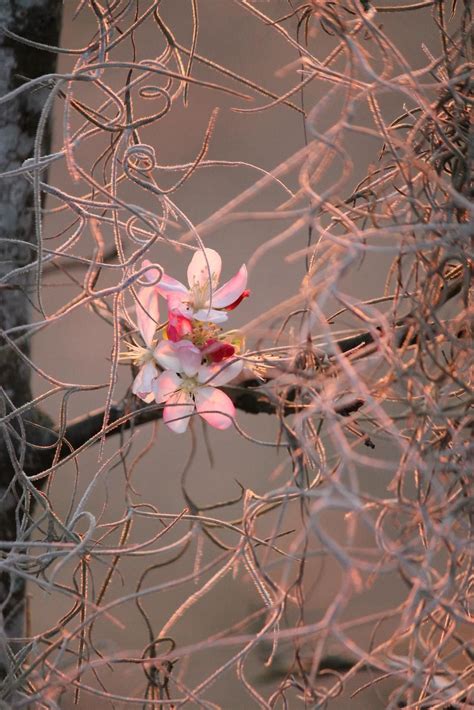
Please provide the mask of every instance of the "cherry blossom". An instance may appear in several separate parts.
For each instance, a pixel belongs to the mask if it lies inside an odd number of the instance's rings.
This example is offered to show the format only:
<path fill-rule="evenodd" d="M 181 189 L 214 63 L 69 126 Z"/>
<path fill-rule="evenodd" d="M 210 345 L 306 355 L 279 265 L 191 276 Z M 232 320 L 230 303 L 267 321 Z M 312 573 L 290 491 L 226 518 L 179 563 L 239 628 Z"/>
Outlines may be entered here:
<path fill-rule="evenodd" d="M 242 265 L 238 272 L 221 287 L 217 288 L 220 276 L 222 263 L 220 255 L 213 249 L 206 248 L 196 252 L 187 269 L 188 287 L 164 273 L 156 286 L 157 291 L 168 300 L 168 307 L 190 320 L 197 320 L 212 323 L 221 323 L 228 319 L 227 310 L 233 310 L 250 292 L 246 290 L 247 280 L 247 271 L 246 266 Z M 145 266 L 151 262 L 144 262 Z"/>
<path fill-rule="evenodd" d="M 156 348 L 154 356 L 161 367 L 165 370 L 153 382 L 153 392 L 157 403 L 165 403 L 163 418 L 168 427 L 176 433 L 182 433 L 186 431 L 191 416 L 196 412 L 208 423 L 215 428 L 223 430 L 229 427 L 235 414 L 235 408 L 230 398 L 218 387 L 228 383 L 236 377 L 242 369 L 243 364 L 241 360 L 227 360 L 222 364 L 215 363 L 210 365 L 202 364 L 203 353 L 189 341 L 185 340 L 175 342 L 163 340 Z"/>
<path fill-rule="evenodd" d="M 235 408 L 229 397 L 217 387 L 231 381 L 242 371 L 243 363 L 235 358 L 236 349 L 240 351 L 241 345 L 235 331 L 223 332 L 219 324 L 228 319 L 227 311 L 233 310 L 250 292 L 246 289 L 247 271 L 245 265 L 227 282 L 218 289 L 222 258 L 213 249 L 205 249 L 195 253 L 188 267 L 188 287 L 167 274 L 147 260 L 143 261 L 144 279 L 149 283 L 137 291 L 136 314 L 137 326 L 146 346 L 128 343 L 129 353 L 124 354 L 122 359 L 134 361 L 140 368 L 132 386 L 133 393 L 146 402 L 165 403 L 163 418 L 168 427 L 178 434 L 187 430 L 190 417 L 196 412 L 213 427 L 220 429 L 229 428 L 235 415 Z M 157 345 L 154 339 L 159 316 L 158 295 L 166 298 L 168 306 L 168 324 L 162 341 Z"/>

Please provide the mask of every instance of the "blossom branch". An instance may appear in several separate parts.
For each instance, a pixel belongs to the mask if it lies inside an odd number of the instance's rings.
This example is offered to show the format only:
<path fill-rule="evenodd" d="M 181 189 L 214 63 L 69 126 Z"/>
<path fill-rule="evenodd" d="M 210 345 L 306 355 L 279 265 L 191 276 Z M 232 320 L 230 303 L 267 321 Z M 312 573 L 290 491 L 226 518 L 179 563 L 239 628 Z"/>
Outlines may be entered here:
<path fill-rule="evenodd" d="M 291 390 L 287 396 L 287 404 L 280 408 L 265 391 L 264 386 L 273 382 L 269 378 L 263 384 L 253 377 L 240 382 L 238 386 L 222 387 L 236 408 L 243 412 L 253 414 L 279 414 L 285 416 L 296 413 L 302 407 L 291 403 L 294 394 Z M 163 406 L 154 404 L 131 409 L 124 403 L 115 403 L 111 408 L 105 435 L 111 436 L 136 426 L 163 419 Z M 64 438 L 74 450 L 80 447 L 99 434 L 102 430 L 104 418 L 104 409 L 99 409 L 71 422 L 66 428 Z M 333 349 L 337 349 L 346 355 L 355 349 L 375 344 L 375 336 L 371 331 L 365 332 L 334 342 Z M 394 331 L 398 348 L 406 345 L 406 338 L 410 336 L 410 346 L 416 343 L 416 329 L 412 334 L 414 312 L 410 311 L 405 317 L 397 321 Z M 442 287 L 434 310 L 438 309 L 461 293 L 464 283 L 462 278 L 457 278 Z M 356 397 L 354 401 L 335 408 L 335 413 L 341 416 L 347 416 L 363 407 L 363 401 Z M 433 327 L 432 338 L 440 330 Z"/>

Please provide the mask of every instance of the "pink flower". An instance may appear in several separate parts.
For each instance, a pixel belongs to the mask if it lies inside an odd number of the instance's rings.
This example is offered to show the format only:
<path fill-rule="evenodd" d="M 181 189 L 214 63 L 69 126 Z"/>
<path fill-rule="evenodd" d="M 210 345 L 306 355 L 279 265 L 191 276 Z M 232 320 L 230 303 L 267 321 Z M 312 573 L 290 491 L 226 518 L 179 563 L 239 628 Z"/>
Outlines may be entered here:
<path fill-rule="evenodd" d="M 188 267 L 187 274 L 189 287 L 164 273 L 154 288 L 167 299 L 170 307 L 189 320 L 198 320 L 213 323 L 218 323 L 226 321 L 228 316 L 225 310 L 235 308 L 246 295 L 247 270 L 244 264 L 235 275 L 221 287 L 217 288 L 221 271 L 221 258 L 215 250 L 206 248 L 195 253 Z M 143 261 L 144 266 L 151 262 Z"/>
<path fill-rule="evenodd" d="M 233 380 L 242 370 L 243 363 L 239 360 L 227 360 L 224 365 L 202 365 L 202 352 L 189 341 L 183 340 L 178 342 L 162 341 L 155 350 L 155 359 L 166 370 L 153 381 L 154 396 L 157 403 L 165 402 L 163 418 L 168 427 L 176 433 L 183 433 L 187 429 L 190 417 L 196 412 L 212 426 L 218 429 L 225 429 L 229 427 L 235 414 L 235 408 L 230 398 L 223 392 L 216 388 Z"/>

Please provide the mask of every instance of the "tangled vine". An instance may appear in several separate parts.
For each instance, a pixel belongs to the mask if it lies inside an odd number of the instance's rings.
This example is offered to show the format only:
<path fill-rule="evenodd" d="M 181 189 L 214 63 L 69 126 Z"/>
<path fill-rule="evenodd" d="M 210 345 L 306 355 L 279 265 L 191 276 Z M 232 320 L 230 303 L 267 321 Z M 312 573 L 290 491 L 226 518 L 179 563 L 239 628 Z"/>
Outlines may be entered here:
<path fill-rule="evenodd" d="M 30 321 L 1 329 L 2 349 L 34 374 L 35 394 L 18 402 L 2 389 L 2 431 L 13 473 L 5 496 L 14 496 L 14 532 L 1 542 L 3 627 L 18 609 L 26 621 L 21 633 L 3 634 L 5 673 L 0 697 L 7 707 L 241 708 L 346 707 L 467 708 L 474 704 L 473 585 L 472 293 L 472 13 L 468 0 L 410 2 L 206 0 L 76 0 L 65 11 L 65 34 L 75 46 L 56 47 L 2 26 L 9 45 L 60 55 L 57 72 L 26 78 L 0 98 L 0 107 L 46 89 L 31 153 L 1 175 L 3 182 L 19 177 L 31 190 L 35 221 L 27 259 L 2 273 L 0 294 L 19 287 L 31 305 Z M 60 370 L 55 343 L 63 328 L 81 328 L 75 370 Z M 278 159 L 259 158 L 260 144 L 233 156 L 232 130 L 251 144 L 252 125 L 265 126 L 259 135 Z M 99 362 L 107 380 L 84 384 L 81 360 Z M 253 56 L 243 72 L 227 43 Z M 56 147 L 42 150 L 54 110 Z M 195 153 L 182 157 L 187 135 L 200 132 Z M 173 277 L 189 265 L 187 285 Z"/>

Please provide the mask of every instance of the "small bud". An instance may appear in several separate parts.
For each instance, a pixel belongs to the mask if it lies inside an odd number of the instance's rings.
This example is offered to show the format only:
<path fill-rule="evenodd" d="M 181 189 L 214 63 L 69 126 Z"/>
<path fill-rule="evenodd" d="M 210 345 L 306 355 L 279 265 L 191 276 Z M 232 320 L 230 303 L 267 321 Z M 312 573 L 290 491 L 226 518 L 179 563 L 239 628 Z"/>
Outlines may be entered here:
<path fill-rule="evenodd" d="M 235 348 L 230 344 L 226 342 L 215 340 L 217 339 L 211 339 L 206 342 L 204 347 L 202 350 L 203 354 L 208 358 L 208 360 L 214 363 L 219 363 L 231 357 L 235 354 Z"/>

